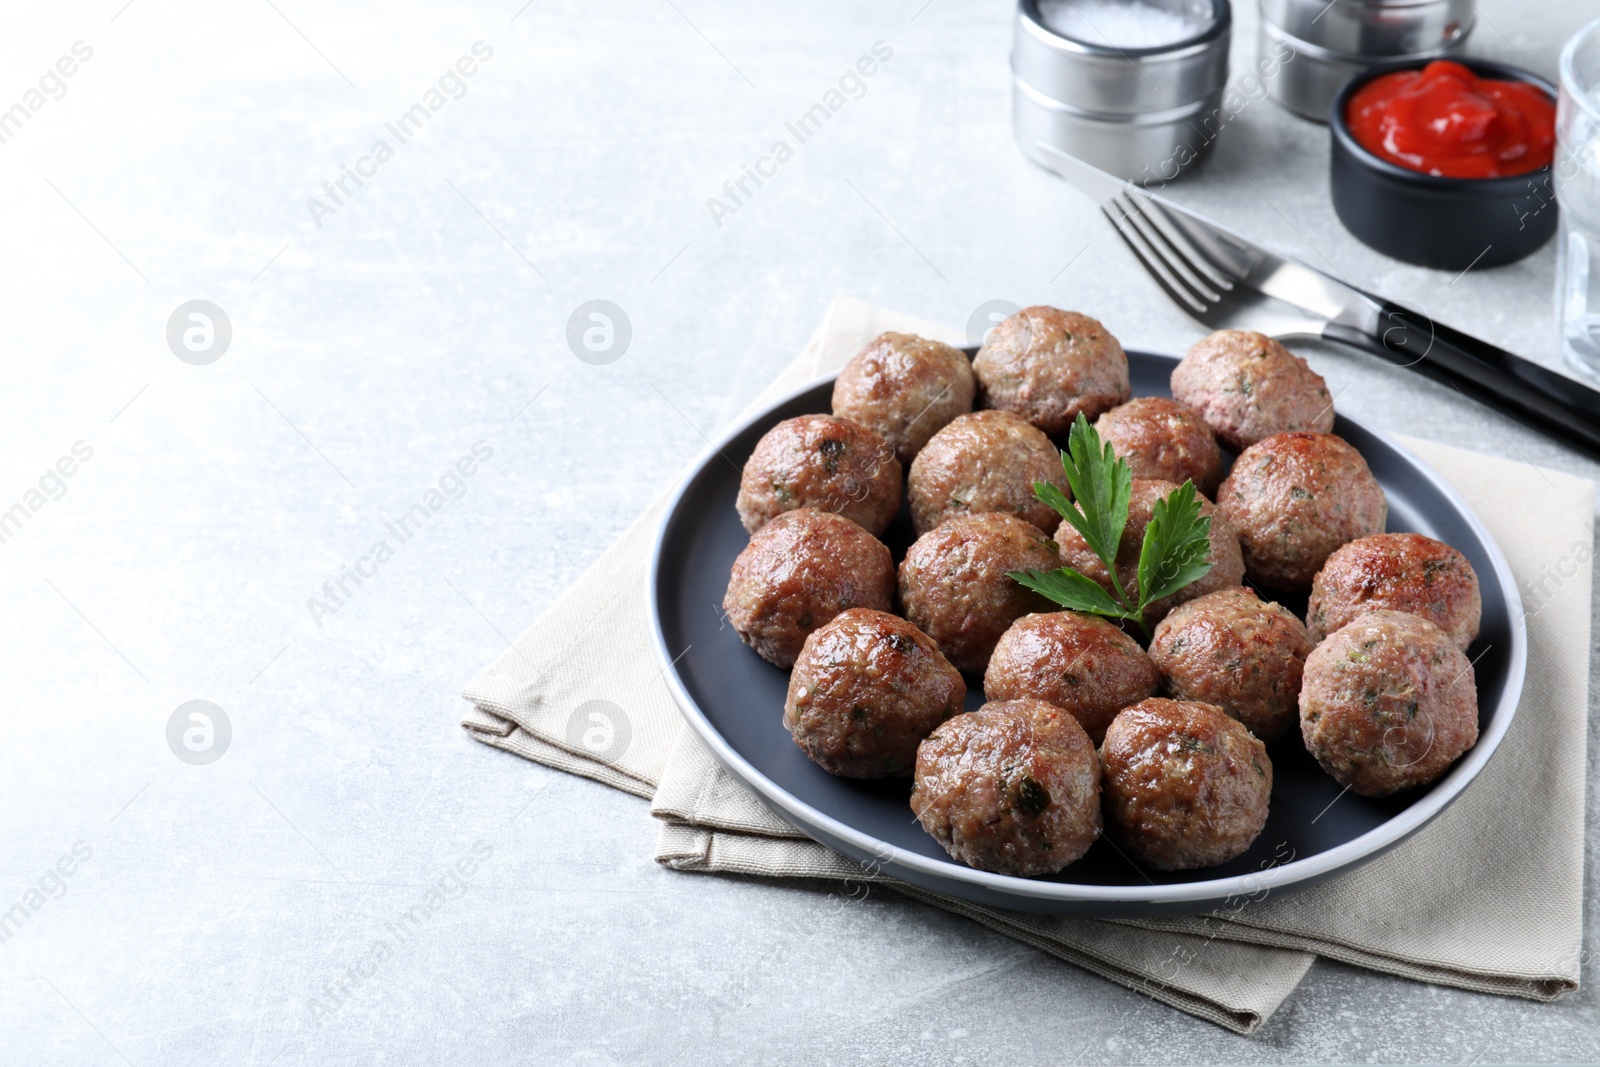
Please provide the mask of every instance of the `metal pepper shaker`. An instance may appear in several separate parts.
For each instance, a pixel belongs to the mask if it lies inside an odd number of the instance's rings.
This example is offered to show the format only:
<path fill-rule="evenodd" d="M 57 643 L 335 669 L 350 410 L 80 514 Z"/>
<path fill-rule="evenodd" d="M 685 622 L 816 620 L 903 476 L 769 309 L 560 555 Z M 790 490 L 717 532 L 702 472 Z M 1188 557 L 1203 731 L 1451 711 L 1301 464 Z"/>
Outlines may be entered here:
<path fill-rule="evenodd" d="M 1259 50 L 1262 57 L 1275 59 L 1275 73 L 1265 79 L 1271 96 L 1295 114 L 1324 123 L 1332 99 L 1350 77 L 1378 63 L 1405 60 L 1424 61 L 1452 56 L 1463 48 L 1476 22 L 1472 0 L 1260 0 Z"/>

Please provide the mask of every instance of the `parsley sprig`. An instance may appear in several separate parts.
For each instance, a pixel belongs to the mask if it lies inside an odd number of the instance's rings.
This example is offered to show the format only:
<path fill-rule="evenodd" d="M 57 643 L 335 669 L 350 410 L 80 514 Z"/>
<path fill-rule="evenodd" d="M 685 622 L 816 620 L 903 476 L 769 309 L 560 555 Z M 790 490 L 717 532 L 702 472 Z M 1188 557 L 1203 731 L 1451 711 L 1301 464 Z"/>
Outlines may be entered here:
<path fill-rule="evenodd" d="M 1111 590 L 1072 568 L 1010 572 L 1013 579 L 1065 608 L 1137 623 L 1149 638 L 1151 631 L 1144 617 L 1150 604 L 1175 593 L 1208 574 L 1210 517 L 1201 514 L 1201 503 L 1192 480 L 1155 502 L 1141 547 L 1134 590 L 1125 589 L 1115 562 L 1128 518 L 1132 478 L 1129 467 L 1100 436 L 1081 413 L 1070 430 L 1068 449 L 1060 454 L 1073 501 L 1054 485 L 1039 481 L 1034 487 L 1037 498 L 1057 511 L 1081 536 L 1108 571 Z"/>

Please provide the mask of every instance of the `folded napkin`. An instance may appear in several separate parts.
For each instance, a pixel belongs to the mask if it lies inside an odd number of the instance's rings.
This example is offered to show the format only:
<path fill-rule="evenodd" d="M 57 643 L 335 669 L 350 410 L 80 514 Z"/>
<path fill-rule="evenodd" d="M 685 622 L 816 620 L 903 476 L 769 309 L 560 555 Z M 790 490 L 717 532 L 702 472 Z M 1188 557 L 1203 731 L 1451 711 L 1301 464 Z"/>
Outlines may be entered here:
<path fill-rule="evenodd" d="M 666 498 L 654 502 L 559 602 L 467 686 L 465 729 L 487 745 L 648 798 L 660 828 L 655 859 L 674 870 L 869 881 L 972 919 L 1132 989 L 1239 1033 L 1250 1033 L 1276 1010 L 1318 954 L 1407 978 L 1548 1000 L 1576 988 L 1580 962 L 1585 761 L 1593 483 L 1426 442 L 1405 441 L 1476 507 L 1507 554 L 1527 601 L 1530 659 L 1522 705 L 1500 749 L 1469 790 L 1433 822 L 1384 857 L 1317 887 L 1195 917 L 1117 921 L 1057 918 L 982 907 L 900 883 L 810 840 L 784 822 L 720 766 L 679 716 L 649 641 L 646 569 Z M 820 332 L 746 414 L 843 363 L 878 332 L 897 330 L 962 343 L 958 332 L 851 300 L 835 301 Z"/>

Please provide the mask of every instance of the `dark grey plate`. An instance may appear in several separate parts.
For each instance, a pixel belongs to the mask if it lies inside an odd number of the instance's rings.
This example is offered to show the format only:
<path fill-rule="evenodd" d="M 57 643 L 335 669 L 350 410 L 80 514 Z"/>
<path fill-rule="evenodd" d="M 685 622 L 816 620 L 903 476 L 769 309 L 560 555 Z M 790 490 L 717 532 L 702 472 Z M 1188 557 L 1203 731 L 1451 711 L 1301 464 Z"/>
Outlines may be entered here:
<path fill-rule="evenodd" d="M 1480 638 L 1471 649 L 1479 691 L 1480 739 L 1476 747 L 1432 787 L 1398 797 L 1372 799 L 1345 792 L 1305 753 L 1296 730 L 1269 749 L 1276 775 L 1267 826 L 1249 852 L 1221 867 L 1177 873 L 1142 869 L 1102 840 L 1082 859 L 1051 878 L 1024 879 L 978 871 L 952 860 L 914 820 L 908 805 L 909 780 L 870 782 L 831 777 L 800 753 L 781 723 L 788 676 L 745 647 L 722 617 L 721 605 L 733 561 L 749 540 L 735 513 L 739 470 L 761 436 L 783 418 L 830 411 L 832 376 L 801 389 L 726 436 L 697 463 L 670 503 L 656 543 L 650 578 L 655 639 L 667 682 L 691 725 L 733 775 L 756 791 L 776 813 L 814 839 L 904 881 L 970 901 L 1027 911 L 1103 917 L 1132 917 L 1205 911 L 1271 892 L 1292 892 L 1378 856 L 1424 825 L 1461 792 L 1491 757 L 1516 711 L 1527 658 L 1521 601 L 1505 558 L 1477 516 L 1435 473 L 1396 443 L 1341 415 L 1334 430 L 1360 450 L 1389 497 L 1388 530 L 1421 532 L 1455 546 L 1469 558 L 1482 582 L 1483 620 Z M 1134 395 L 1167 395 L 1173 357 L 1129 351 Z M 898 562 L 913 538 L 905 508 L 884 538 Z M 982 704 L 981 680 L 969 678 L 968 710 Z M 1305 601 L 1280 598 L 1302 616 Z"/>

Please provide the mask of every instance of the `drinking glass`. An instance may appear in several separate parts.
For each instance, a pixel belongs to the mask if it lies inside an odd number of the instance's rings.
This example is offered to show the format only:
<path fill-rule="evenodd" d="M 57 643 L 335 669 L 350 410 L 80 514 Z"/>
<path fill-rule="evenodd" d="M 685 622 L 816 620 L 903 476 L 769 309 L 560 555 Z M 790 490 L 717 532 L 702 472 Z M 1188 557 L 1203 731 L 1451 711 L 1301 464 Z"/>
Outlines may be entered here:
<path fill-rule="evenodd" d="M 1560 89 L 1557 118 L 1556 191 L 1560 222 L 1556 303 L 1564 355 L 1568 363 L 1591 377 L 1600 376 L 1600 19 L 1581 29 L 1565 46 L 1560 60 Z"/>

